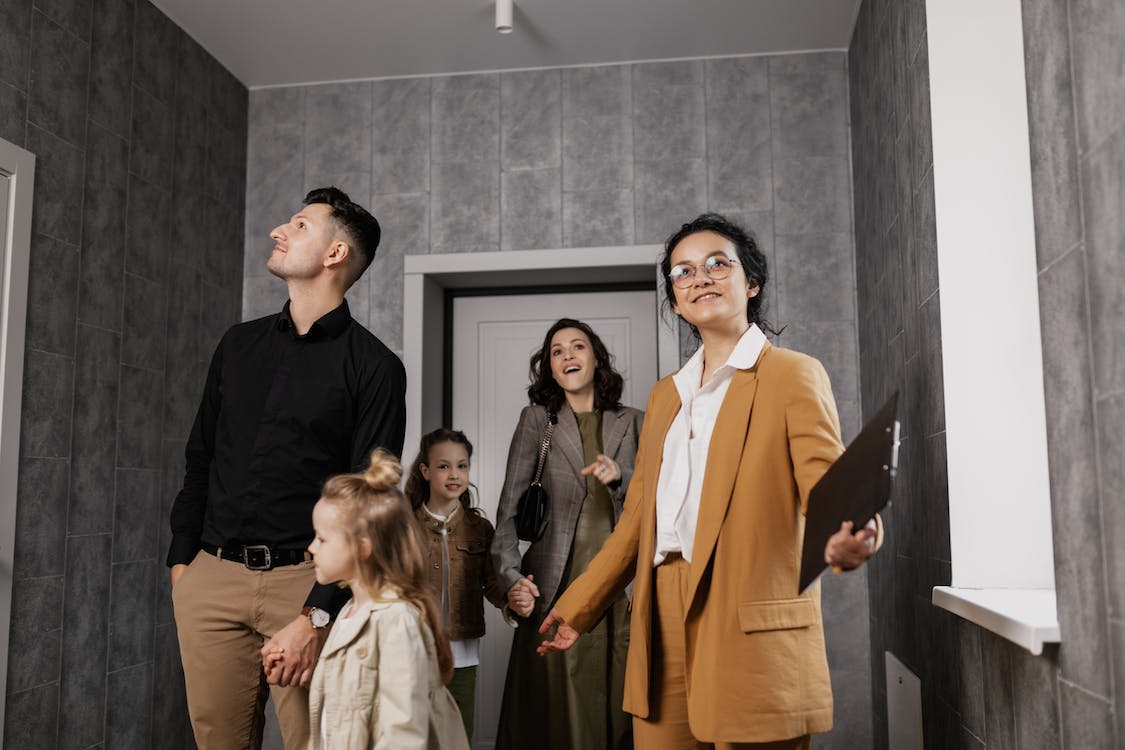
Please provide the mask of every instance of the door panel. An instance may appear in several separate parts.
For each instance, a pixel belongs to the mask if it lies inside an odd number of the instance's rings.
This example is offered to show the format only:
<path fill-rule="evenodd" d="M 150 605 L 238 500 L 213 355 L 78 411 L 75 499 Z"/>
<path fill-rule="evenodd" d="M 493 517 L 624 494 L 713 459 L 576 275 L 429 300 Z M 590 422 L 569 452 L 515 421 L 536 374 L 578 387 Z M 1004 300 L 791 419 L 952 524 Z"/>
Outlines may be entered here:
<path fill-rule="evenodd" d="M 625 379 L 622 402 L 642 409 L 658 376 L 656 299 L 654 291 L 456 297 L 453 308 L 452 427 L 464 431 L 475 447 L 471 472 L 479 493 L 479 505 L 489 519 L 494 521 L 510 443 L 520 412 L 527 403 L 528 367 L 531 354 L 541 345 L 547 330 L 560 317 L 578 318 L 592 327 L 615 358 L 615 366 Z M 497 610 L 486 608 L 487 634 L 481 644 L 481 664 L 479 668 L 474 749 L 493 748 L 512 633 Z"/>

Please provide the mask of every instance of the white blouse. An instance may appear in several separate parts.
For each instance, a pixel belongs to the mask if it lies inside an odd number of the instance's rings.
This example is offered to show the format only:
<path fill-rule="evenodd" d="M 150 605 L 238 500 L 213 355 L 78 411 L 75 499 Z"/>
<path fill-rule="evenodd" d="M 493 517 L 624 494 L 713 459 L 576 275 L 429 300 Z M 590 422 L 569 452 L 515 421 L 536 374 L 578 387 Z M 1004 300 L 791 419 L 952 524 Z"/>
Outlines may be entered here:
<path fill-rule="evenodd" d="M 743 334 L 725 364 L 714 372 L 707 384 L 701 385 L 704 363 L 704 351 L 702 345 L 673 378 L 682 404 L 665 438 L 656 495 L 657 515 L 654 567 L 662 563 L 669 553 L 678 552 L 690 563 L 694 541 L 704 474 L 712 432 L 721 406 L 735 371 L 750 369 L 755 365 L 766 342 L 766 337 L 756 325 L 751 324 L 750 328 Z"/>

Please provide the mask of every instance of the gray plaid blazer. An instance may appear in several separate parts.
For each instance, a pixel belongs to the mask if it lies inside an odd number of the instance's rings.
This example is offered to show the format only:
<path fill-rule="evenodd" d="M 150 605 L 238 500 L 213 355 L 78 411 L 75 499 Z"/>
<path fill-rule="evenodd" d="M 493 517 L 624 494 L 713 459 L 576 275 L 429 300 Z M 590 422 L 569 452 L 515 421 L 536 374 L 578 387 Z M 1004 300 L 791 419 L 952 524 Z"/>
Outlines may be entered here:
<path fill-rule="evenodd" d="M 499 579 L 507 591 L 521 576 L 532 574 L 541 594 L 530 617 L 542 617 L 554 602 L 570 552 L 577 520 L 586 492 L 586 478 L 579 473 L 585 465 L 577 418 L 565 402 L 560 410 L 541 480 L 550 498 L 549 520 L 543 537 L 531 545 L 521 560 L 515 526 L 515 516 L 518 500 L 532 480 L 547 419 L 546 407 L 536 405 L 523 408 L 510 446 L 505 478 L 498 507 L 495 531 L 491 551 Z M 620 517 L 626 492 L 632 475 L 644 412 L 630 407 L 603 412 L 602 425 L 603 453 L 613 459 L 622 471 L 622 482 L 612 493 L 616 521 Z"/>

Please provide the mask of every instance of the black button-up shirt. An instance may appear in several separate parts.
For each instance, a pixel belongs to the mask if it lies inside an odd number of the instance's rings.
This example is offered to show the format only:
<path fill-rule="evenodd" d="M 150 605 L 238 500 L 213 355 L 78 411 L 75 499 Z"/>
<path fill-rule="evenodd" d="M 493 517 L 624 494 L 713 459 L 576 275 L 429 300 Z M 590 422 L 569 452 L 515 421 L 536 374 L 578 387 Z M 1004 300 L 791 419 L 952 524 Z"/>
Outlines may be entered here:
<path fill-rule="evenodd" d="M 281 313 L 232 327 L 224 335 L 213 356 L 200 405 L 187 445 L 185 480 L 171 511 L 172 540 L 166 564 L 189 564 L 204 543 L 224 547 L 240 544 L 262 544 L 285 549 L 304 549 L 314 537 L 311 514 L 325 480 L 335 474 L 366 469 L 371 452 L 379 446 L 401 456 L 405 427 L 405 369 L 396 355 L 352 318 L 346 302 L 316 321 L 305 336 L 298 335 L 286 305 Z M 305 603 L 335 612 L 343 602 L 338 587 L 316 585 Z"/>

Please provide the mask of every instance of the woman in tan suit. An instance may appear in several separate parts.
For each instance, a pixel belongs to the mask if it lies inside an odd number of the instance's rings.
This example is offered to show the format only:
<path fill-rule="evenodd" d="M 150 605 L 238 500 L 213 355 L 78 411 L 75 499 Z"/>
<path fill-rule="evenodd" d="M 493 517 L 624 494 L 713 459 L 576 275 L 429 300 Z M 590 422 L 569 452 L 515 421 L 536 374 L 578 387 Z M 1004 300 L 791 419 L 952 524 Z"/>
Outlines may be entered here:
<path fill-rule="evenodd" d="M 561 319 L 548 329 L 542 347 L 531 357 L 530 405 L 523 410 L 511 444 L 491 551 L 499 580 L 508 592 L 509 607 L 521 618 L 512 645 L 497 736 L 496 750 L 586 750 L 591 748 L 631 749 L 632 724 L 621 707 L 628 639 L 628 601 L 623 591 L 605 601 L 606 616 L 597 623 L 579 648 L 543 659 L 534 653 L 539 644 L 538 625 L 560 591 L 582 572 L 610 535 L 620 515 L 632 472 L 644 413 L 620 404 L 624 378 L 614 370 L 611 356 L 595 332 L 581 320 Z M 541 481 L 550 498 L 549 520 L 543 537 L 531 545 L 521 559 L 514 521 L 518 500 L 532 479 L 549 413 L 556 419 Z"/>
<path fill-rule="evenodd" d="M 570 648 L 632 579 L 634 583 L 624 709 L 633 715 L 635 745 L 650 750 L 709 747 L 790 749 L 809 748 L 810 735 L 832 728 L 832 700 L 821 619 L 819 583 L 797 594 L 804 516 L 809 491 L 843 450 L 833 395 L 824 368 L 812 357 L 769 345 L 761 316 L 767 273 L 765 256 L 748 233 L 719 215 L 706 214 L 685 225 L 667 241 L 662 261 L 666 295 L 674 312 L 694 328 L 703 345 L 678 373 L 659 382 L 650 395 L 633 478 L 620 522 L 597 556 L 557 601 L 540 632 L 557 625 L 557 634 L 538 649 L 544 654 Z M 853 533 L 846 523 L 826 547 L 826 561 L 842 568 L 856 568 L 869 556 L 874 529 Z"/>

